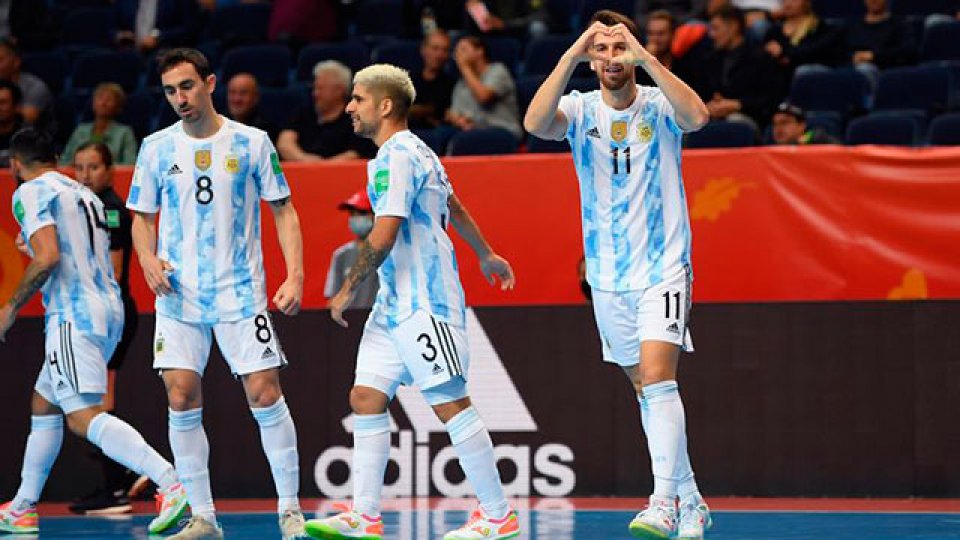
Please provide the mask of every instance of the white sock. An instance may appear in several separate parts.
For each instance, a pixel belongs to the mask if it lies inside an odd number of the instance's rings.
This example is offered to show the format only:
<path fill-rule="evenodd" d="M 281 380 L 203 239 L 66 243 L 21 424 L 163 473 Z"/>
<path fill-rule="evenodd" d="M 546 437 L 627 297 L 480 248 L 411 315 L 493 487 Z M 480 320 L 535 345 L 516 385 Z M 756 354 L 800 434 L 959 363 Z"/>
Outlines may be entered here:
<path fill-rule="evenodd" d="M 669 380 L 642 387 L 643 397 L 641 402 L 643 426 L 646 434 L 654 479 L 654 496 L 674 501 L 677 496 L 678 490 L 681 452 L 686 455 L 685 416 L 676 381 Z"/>
<path fill-rule="evenodd" d="M 10 506 L 13 510 L 20 511 L 33 506 L 38 502 L 43 488 L 52 467 L 60 450 L 63 439 L 63 415 L 53 415 L 31 416 L 31 430 L 26 443 L 21 474 L 21 484 Z"/>
<path fill-rule="evenodd" d="M 269 407 L 250 409 L 260 428 L 260 435 L 263 449 L 269 461 L 278 496 L 278 512 L 282 513 L 288 510 L 296 510 L 300 508 L 298 497 L 299 485 L 299 462 L 295 426 L 283 396 L 278 401 Z"/>
<path fill-rule="evenodd" d="M 209 444 L 202 426 L 202 407 L 185 411 L 169 410 L 169 436 L 171 449 L 174 455 L 176 468 L 187 494 L 193 516 L 201 516 L 210 523 L 216 523 L 215 510 L 212 496 L 208 466 L 209 454 Z"/>
<path fill-rule="evenodd" d="M 687 439 L 685 430 L 684 429 L 682 442 L 678 447 L 679 453 L 677 467 L 677 476 L 678 480 L 677 487 L 678 497 L 682 503 L 693 497 L 702 500 L 690 462 L 689 455 L 687 449 Z M 648 408 L 644 406 L 642 396 L 637 396 L 640 403 L 642 425 L 646 433 L 649 414 Z"/>
<path fill-rule="evenodd" d="M 496 463 L 493 445 L 488 432 L 475 408 L 471 406 L 459 413 L 447 422 L 445 426 L 459 458 L 460 465 L 478 498 L 481 508 L 488 517 L 498 519 L 505 517 L 509 511 L 510 506 L 505 497 Z"/>
<path fill-rule="evenodd" d="M 158 485 L 160 489 L 165 490 L 178 481 L 172 465 L 147 443 L 139 432 L 122 420 L 103 411 L 93 418 L 88 426 L 87 435 L 88 440 L 100 448 L 105 455 L 138 474 L 145 474 Z"/>
<path fill-rule="evenodd" d="M 354 442 L 352 472 L 354 510 L 370 517 L 380 516 L 380 506 L 383 483 L 390 450 L 390 426 L 388 413 L 372 415 L 353 415 L 353 432 Z"/>

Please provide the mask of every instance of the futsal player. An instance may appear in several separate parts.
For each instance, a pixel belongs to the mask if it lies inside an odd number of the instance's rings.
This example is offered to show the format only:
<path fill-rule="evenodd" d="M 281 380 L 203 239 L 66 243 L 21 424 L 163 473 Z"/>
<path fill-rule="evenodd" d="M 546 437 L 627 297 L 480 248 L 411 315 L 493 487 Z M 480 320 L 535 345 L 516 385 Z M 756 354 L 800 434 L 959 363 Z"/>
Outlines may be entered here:
<path fill-rule="evenodd" d="M 23 183 L 13 195 L 12 207 L 31 260 L 11 299 L 0 310 L 0 341 L 14 321 L 18 311 L 40 289 L 45 311 L 45 358 L 31 398 L 31 430 L 26 442 L 19 489 L 13 500 L 0 506 L 0 532 L 27 534 L 39 533 L 39 519 L 35 506 L 62 444 L 64 415 L 69 429 L 99 447 L 105 455 L 139 474 L 146 474 L 159 486 L 161 499 L 159 514 L 148 526 L 150 533 L 160 533 L 170 528 L 185 511 L 188 498 L 173 466 L 152 449 L 134 428 L 104 410 L 103 397 L 107 388 L 107 363 L 119 341 L 125 321 L 119 286 L 115 280 L 109 252 L 110 244 L 105 207 L 91 190 L 56 171 L 57 159 L 53 138 L 30 127 L 15 134 L 10 143 L 11 167 L 14 177 Z"/>
<path fill-rule="evenodd" d="M 261 442 L 272 472 L 278 497 L 279 521 L 283 539 L 303 537 L 303 521 L 299 503 L 299 462 L 295 427 L 280 387 L 279 368 L 287 364 L 268 311 L 260 232 L 260 200 L 267 201 L 274 216 L 288 275 L 272 299 L 276 307 L 286 315 L 295 315 L 300 307 L 303 280 L 302 241 L 297 213 L 274 146 L 265 132 L 222 117 L 214 109 L 211 96 L 217 81 L 206 58 L 197 50 L 180 48 L 167 51 L 158 60 L 164 96 L 182 120 L 145 138 L 138 157 L 127 204 L 133 212 L 133 243 L 149 287 L 157 296 L 154 341 L 154 367 L 161 372 L 169 403 L 169 435 L 176 466 L 188 494 L 193 517 L 174 540 L 222 538 L 222 530 L 217 523 L 208 472 L 209 444 L 202 425 L 201 379 L 214 336 L 233 374 L 241 380 L 249 407 L 260 428 Z M 159 231 L 154 223 L 160 213 Z"/>
<path fill-rule="evenodd" d="M 688 457 L 684 410 L 676 381 L 679 350 L 693 351 L 687 326 L 691 300 L 691 235 L 681 175 L 681 140 L 684 132 L 699 130 L 708 120 L 707 108 L 696 94 L 639 44 L 637 28 L 630 18 L 604 9 L 593 16 L 587 29 L 567 51 L 532 99 L 524 123 L 526 130 L 543 139 L 569 140 L 580 185 L 587 281 L 592 289 L 593 304 L 605 360 L 619 365 L 635 387 L 652 465 L 654 488 L 647 507 L 628 526 L 634 537 L 700 539 L 711 523 L 709 510 L 699 492 Z M 562 93 L 572 73 L 580 62 L 588 62 L 599 78 L 600 91 Z M 656 84 L 655 88 L 636 85 L 636 69 L 644 70 Z"/>
<path fill-rule="evenodd" d="M 498 277 L 504 290 L 514 287 L 514 275 L 509 263 L 494 252 L 457 196 L 436 154 L 407 128 L 409 110 L 416 94 L 408 73 L 392 65 L 376 64 L 356 73 L 352 98 L 347 107 L 356 133 L 373 140 L 379 148 L 376 158 L 368 163 L 368 192 L 375 214 L 374 228 L 361 243 L 358 257 L 340 291 L 330 301 L 331 317 L 344 326 L 343 314 L 366 276 L 377 270 L 381 287 L 359 344 L 354 386 L 349 395 L 353 414 L 354 448 L 352 466 L 353 508 L 334 517 L 308 521 L 307 530 L 315 538 L 336 539 L 359 538 L 370 540 L 382 538 L 381 495 L 390 448 L 390 427 L 387 407 L 401 384 L 416 384 L 446 428 L 462 468 L 480 502 L 463 527 L 445 534 L 444 540 L 487 540 L 512 538 L 521 534 L 517 517 L 504 496 L 491 439 L 465 388 L 470 360 L 465 328 L 465 302 L 448 228 L 452 224 L 477 254 L 483 272 L 492 285 Z"/>

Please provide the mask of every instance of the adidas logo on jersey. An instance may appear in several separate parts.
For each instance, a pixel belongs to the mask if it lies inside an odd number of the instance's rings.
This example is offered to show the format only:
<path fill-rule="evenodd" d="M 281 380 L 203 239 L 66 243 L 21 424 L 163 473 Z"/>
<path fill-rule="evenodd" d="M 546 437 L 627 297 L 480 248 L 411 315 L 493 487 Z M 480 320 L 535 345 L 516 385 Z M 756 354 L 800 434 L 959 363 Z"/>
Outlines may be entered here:
<path fill-rule="evenodd" d="M 598 128 L 595 126 L 586 132 L 586 136 L 596 138 L 600 138 L 600 134 Z"/>
<path fill-rule="evenodd" d="M 173 164 L 168 170 L 166 174 L 169 175 L 173 175 L 182 174 L 182 172 L 180 168 L 179 168 L 177 164 Z"/>
<path fill-rule="evenodd" d="M 432 371 L 435 375 L 440 373 L 443 371 L 443 367 L 442 369 L 439 364 L 434 364 Z"/>
<path fill-rule="evenodd" d="M 667 332 L 668 331 L 675 334 L 679 334 L 680 332 L 678 324 L 675 322 L 673 323 L 667 327 Z"/>
<path fill-rule="evenodd" d="M 266 359 L 275 356 L 275 354 L 270 347 L 267 347 L 264 351 L 261 357 L 261 359 Z"/>

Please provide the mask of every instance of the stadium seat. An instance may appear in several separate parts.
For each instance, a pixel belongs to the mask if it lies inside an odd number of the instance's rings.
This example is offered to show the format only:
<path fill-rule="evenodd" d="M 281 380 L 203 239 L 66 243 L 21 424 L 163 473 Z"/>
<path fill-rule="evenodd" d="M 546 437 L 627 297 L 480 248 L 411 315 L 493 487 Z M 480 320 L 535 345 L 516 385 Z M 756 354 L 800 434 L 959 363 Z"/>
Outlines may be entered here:
<path fill-rule="evenodd" d="M 541 139 L 533 135 L 529 135 L 527 139 L 527 150 L 532 153 L 563 153 L 571 151 L 569 143 L 565 140 L 557 141 Z"/>
<path fill-rule="evenodd" d="M 812 4 L 814 13 L 824 19 L 840 19 L 848 21 L 861 18 L 865 10 L 862 0 L 813 0 Z"/>
<path fill-rule="evenodd" d="M 286 46 L 278 45 L 255 45 L 235 48 L 225 53 L 220 65 L 220 81 L 225 85 L 235 73 L 248 72 L 255 76 L 260 86 L 267 87 L 281 88 L 287 85 L 292 60 L 290 51 Z"/>
<path fill-rule="evenodd" d="M 75 8 L 65 14 L 60 27 L 60 41 L 62 45 L 71 46 L 86 46 L 103 47 L 112 46 L 113 40 L 115 15 L 112 7 L 105 6 Z"/>
<path fill-rule="evenodd" d="M 951 99 L 951 74 L 944 66 L 924 66 L 889 69 L 881 72 L 874 102 L 874 110 L 892 110 L 909 109 L 922 110 L 931 115 L 946 111 L 949 107 Z"/>
<path fill-rule="evenodd" d="M 486 155 L 494 155 L 515 153 L 519 144 L 510 132 L 501 128 L 486 128 L 459 132 L 450 141 L 448 155 L 453 156 Z"/>
<path fill-rule="evenodd" d="M 399 0 L 364 0 L 359 7 L 361 15 L 357 17 L 355 31 L 357 36 L 388 36 L 399 37 L 403 35 L 404 26 L 403 3 Z"/>
<path fill-rule="evenodd" d="M 868 82 L 862 75 L 852 70 L 840 69 L 831 71 L 802 73 L 795 76 L 791 84 L 790 101 L 807 110 L 828 111 L 835 111 L 845 116 L 864 110 L 869 90 Z"/>
<path fill-rule="evenodd" d="M 575 38 L 570 36 L 562 35 L 552 35 L 531 40 L 527 45 L 524 57 L 522 73 L 527 76 L 538 75 L 546 76 L 553 70 L 560 58 L 573 42 Z"/>
<path fill-rule="evenodd" d="M 925 30 L 921 47 L 921 61 L 946 60 L 960 60 L 960 21 L 937 24 L 930 27 Z"/>
<path fill-rule="evenodd" d="M 960 145 L 960 113 L 949 113 L 934 118 L 930 125 L 928 135 L 928 142 L 932 145 Z"/>
<path fill-rule="evenodd" d="M 68 57 L 63 51 L 54 50 L 47 52 L 28 52 L 22 53 L 22 70 L 38 77 L 46 83 L 52 94 L 57 95 L 62 91 L 69 73 L 70 65 Z"/>
<path fill-rule="evenodd" d="M 261 93 L 259 109 L 264 118 L 280 129 L 288 126 L 298 112 L 311 105 L 308 95 L 298 88 L 289 88 L 280 90 L 266 89 Z"/>
<path fill-rule="evenodd" d="M 805 114 L 807 127 L 811 129 L 818 128 L 842 141 L 844 132 L 843 130 L 844 120 L 842 115 L 834 111 L 806 111 Z"/>
<path fill-rule="evenodd" d="M 520 52 L 521 48 L 518 40 L 511 37 L 486 37 L 483 40 L 487 48 L 488 56 L 491 62 L 499 62 L 504 64 L 515 77 L 518 73 L 520 61 Z"/>
<path fill-rule="evenodd" d="M 635 12 L 635 4 L 634 0 L 583 0 L 577 12 L 577 17 L 575 23 L 577 27 L 585 27 L 587 23 L 595 12 L 605 8 L 619 13 L 631 15 Z"/>
<path fill-rule="evenodd" d="M 544 80 L 546 76 L 536 75 L 531 76 L 522 76 L 516 80 L 516 84 L 518 103 L 521 118 L 525 115 L 530 102 Z"/>
<path fill-rule="evenodd" d="M 921 122 L 913 115 L 890 112 L 879 112 L 852 120 L 848 125 L 845 144 L 852 145 L 872 144 L 885 145 L 915 146 L 921 142 Z"/>
<path fill-rule="evenodd" d="M 891 11 L 896 15 L 906 16 L 909 15 L 926 15 L 934 13 L 954 14 L 957 9 L 956 0 L 892 0 Z"/>
<path fill-rule="evenodd" d="M 754 146 L 757 141 L 757 134 L 751 126 L 739 122 L 711 121 L 698 131 L 689 133 L 686 137 L 684 145 L 687 148 L 726 148 Z"/>
<path fill-rule="evenodd" d="M 565 93 L 568 93 L 574 90 L 584 93 L 599 89 L 599 81 L 595 75 L 592 74 L 588 77 L 571 77 L 565 88 Z"/>
<path fill-rule="evenodd" d="M 348 41 L 339 43 L 314 43 L 303 48 L 298 54 L 295 81 L 310 83 L 313 79 L 313 69 L 318 62 L 326 60 L 335 60 L 341 62 L 355 72 L 370 64 L 369 55 L 365 45 L 358 41 Z"/>
<path fill-rule="evenodd" d="M 57 131 L 55 139 L 59 144 L 64 145 L 74 130 L 79 120 L 77 101 L 72 94 L 66 93 L 56 97 L 54 105 L 54 111 L 57 127 Z"/>
<path fill-rule="evenodd" d="M 127 93 L 134 92 L 139 86 L 144 69 L 142 59 L 137 53 L 130 51 L 97 51 L 81 54 L 74 62 L 71 77 L 71 86 L 74 92 L 89 92 L 97 85 L 103 82 L 114 82 L 121 85 Z"/>
<path fill-rule="evenodd" d="M 271 9 L 270 3 L 252 3 L 250 4 L 240 4 L 218 7 L 211 15 L 207 30 L 207 34 L 209 38 L 218 42 L 222 47 L 227 48 L 239 45 L 247 45 L 263 43 L 267 40 L 267 32 Z"/>
<path fill-rule="evenodd" d="M 419 42 L 410 40 L 402 40 L 383 44 L 375 48 L 372 53 L 371 58 L 374 63 L 389 63 L 403 68 L 412 73 L 422 70 L 423 61 L 419 51 Z"/>

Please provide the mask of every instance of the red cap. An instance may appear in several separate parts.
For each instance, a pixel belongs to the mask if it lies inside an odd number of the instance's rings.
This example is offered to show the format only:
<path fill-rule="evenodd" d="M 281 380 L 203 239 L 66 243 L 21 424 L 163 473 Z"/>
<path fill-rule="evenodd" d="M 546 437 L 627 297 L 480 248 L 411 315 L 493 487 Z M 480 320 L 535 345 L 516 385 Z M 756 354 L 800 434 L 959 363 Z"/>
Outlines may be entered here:
<path fill-rule="evenodd" d="M 351 209 L 366 212 L 372 212 L 372 206 L 367 194 L 366 190 L 360 190 L 355 193 L 338 205 L 338 209 L 343 210 L 349 210 Z"/>

